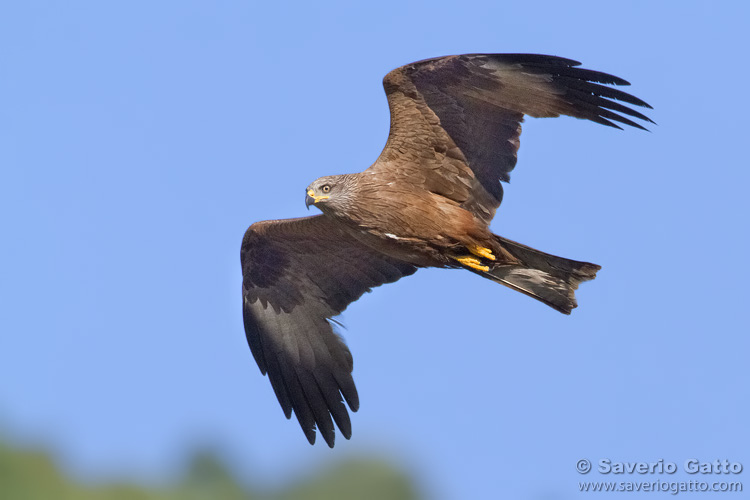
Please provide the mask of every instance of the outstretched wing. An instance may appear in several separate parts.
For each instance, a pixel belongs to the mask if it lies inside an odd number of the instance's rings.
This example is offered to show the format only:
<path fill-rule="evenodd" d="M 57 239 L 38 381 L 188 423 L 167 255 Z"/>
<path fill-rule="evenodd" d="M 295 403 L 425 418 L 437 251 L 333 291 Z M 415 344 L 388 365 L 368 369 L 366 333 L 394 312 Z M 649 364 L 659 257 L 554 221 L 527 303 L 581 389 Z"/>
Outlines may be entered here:
<path fill-rule="evenodd" d="M 526 54 L 471 54 L 430 59 L 399 67 L 383 78 L 391 114 L 391 128 L 386 146 L 372 169 L 386 170 L 418 180 L 425 188 L 451 198 L 489 223 L 501 201 L 503 192 L 499 181 L 507 182 L 516 163 L 523 116 L 544 117 L 571 116 L 618 128 L 618 123 L 644 129 L 627 116 L 653 123 L 649 118 L 621 103 L 651 108 L 646 102 L 605 84 L 630 85 L 626 80 L 605 73 L 579 68 L 580 62 L 553 56 Z"/>
<path fill-rule="evenodd" d="M 290 418 L 293 410 L 310 443 L 314 444 L 316 425 L 329 446 L 333 448 L 335 435 L 332 417 L 342 434 L 349 440 L 351 433 L 351 424 L 342 394 L 352 411 L 358 410 L 359 401 L 352 375 L 352 356 L 342 339 L 332 330 L 331 319 L 373 287 L 392 282 L 417 271 L 413 265 L 387 257 L 361 244 L 325 215 L 306 218 L 260 222 L 252 225 L 245 234 L 241 250 L 241 260 L 243 275 L 243 319 L 248 343 L 262 373 L 267 374 L 286 417 Z"/>

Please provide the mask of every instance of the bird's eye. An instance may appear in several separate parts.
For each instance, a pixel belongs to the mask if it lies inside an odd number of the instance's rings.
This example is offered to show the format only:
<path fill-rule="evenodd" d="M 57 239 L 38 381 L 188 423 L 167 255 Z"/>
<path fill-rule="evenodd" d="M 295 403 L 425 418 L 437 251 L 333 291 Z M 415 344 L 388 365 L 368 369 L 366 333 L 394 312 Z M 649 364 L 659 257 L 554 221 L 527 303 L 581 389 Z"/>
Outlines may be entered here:
<path fill-rule="evenodd" d="M 325 185 L 321 187 L 321 191 L 324 193 L 326 193 L 330 192 L 330 185 Z"/>

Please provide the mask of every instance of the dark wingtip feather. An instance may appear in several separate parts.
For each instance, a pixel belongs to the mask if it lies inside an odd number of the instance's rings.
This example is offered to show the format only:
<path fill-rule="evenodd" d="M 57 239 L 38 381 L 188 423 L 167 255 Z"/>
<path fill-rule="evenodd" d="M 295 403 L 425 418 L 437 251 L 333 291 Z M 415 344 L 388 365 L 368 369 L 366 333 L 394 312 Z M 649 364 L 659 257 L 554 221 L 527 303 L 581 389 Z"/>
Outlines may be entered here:
<path fill-rule="evenodd" d="M 302 427 L 302 429 L 310 445 L 314 445 L 316 441 L 316 431 L 314 425 L 312 428 L 308 428 Z"/>
<path fill-rule="evenodd" d="M 335 442 L 335 431 L 325 432 L 321 431 L 321 435 L 322 434 L 325 441 L 329 448 L 334 448 Z"/>
<path fill-rule="evenodd" d="M 645 101 L 638 99 L 639 102 L 638 105 L 647 109 L 653 109 L 653 107 Z M 651 121 L 650 118 L 649 121 Z M 653 121 L 652 123 L 654 123 Z"/>
<path fill-rule="evenodd" d="M 609 119 L 643 130 L 649 130 L 641 125 L 627 118 L 610 111 L 606 109 L 600 109 L 600 115 Z"/>
<path fill-rule="evenodd" d="M 353 382 L 351 385 L 353 389 L 349 390 L 350 389 L 345 390 L 342 387 L 342 393 L 346 402 L 350 408 L 352 412 L 358 412 L 360 405 L 358 394 L 356 388 L 357 387 L 353 387 Z"/>
<path fill-rule="evenodd" d="M 557 72 L 558 75 L 571 77 L 576 79 L 605 84 L 624 86 L 631 86 L 630 82 L 622 78 L 604 72 L 574 67 L 567 67 L 569 68 L 564 68 Z"/>
<path fill-rule="evenodd" d="M 508 53 L 510 54 L 472 54 L 468 57 L 477 56 L 484 57 L 507 63 L 514 63 L 528 65 L 538 65 L 546 67 L 556 66 L 565 67 L 580 66 L 582 63 L 578 61 L 557 56 L 540 54 Z"/>
<path fill-rule="evenodd" d="M 595 117 L 587 118 L 594 122 L 603 125 L 607 126 L 621 130 L 623 130 L 623 128 L 616 124 L 600 116 Z"/>
<path fill-rule="evenodd" d="M 324 434 L 325 441 L 329 448 L 333 449 L 335 445 L 335 433 L 331 433 L 329 438 L 327 438 L 327 434 Z"/>

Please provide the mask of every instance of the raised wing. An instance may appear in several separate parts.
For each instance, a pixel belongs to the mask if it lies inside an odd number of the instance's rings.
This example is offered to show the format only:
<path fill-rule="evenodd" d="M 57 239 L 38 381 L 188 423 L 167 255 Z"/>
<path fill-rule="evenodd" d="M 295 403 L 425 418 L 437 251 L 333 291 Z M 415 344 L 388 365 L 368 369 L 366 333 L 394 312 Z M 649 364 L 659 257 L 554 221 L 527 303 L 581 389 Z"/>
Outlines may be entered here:
<path fill-rule="evenodd" d="M 618 123 L 644 129 L 627 116 L 653 123 L 649 118 L 621 103 L 651 108 L 646 102 L 605 84 L 630 85 L 627 81 L 605 73 L 579 68 L 580 62 L 553 56 L 526 54 L 470 54 L 429 59 L 400 67 L 385 75 L 384 84 L 391 113 L 391 129 L 386 147 L 373 168 L 394 170 L 403 176 L 410 176 L 430 189 L 453 199 L 489 223 L 502 199 L 503 191 L 499 181 L 507 182 L 516 163 L 523 116 L 544 117 L 571 116 L 618 128 Z"/>
<path fill-rule="evenodd" d="M 352 411 L 357 411 L 360 403 L 352 376 L 352 355 L 342 339 L 332 330 L 331 319 L 373 287 L 392 282 L 417 271 L 413 265 L 387 257 L 361 244 L 324 215 L 305 218 L 260 222 L 252 225 L 245 234 L 241 250 L 243 277 L 243 319 L 248 343 L 261 372 L 268 375 L 275 393 L 287 418 L 294 412 L 310 444 L 315 443 L 316 425 L 329 446 L 333 448 L 335 435 L 332 417 L 342 434 L 349 440 L 351 433 L 350 417 L 341 398 L 342 394 Z"/>

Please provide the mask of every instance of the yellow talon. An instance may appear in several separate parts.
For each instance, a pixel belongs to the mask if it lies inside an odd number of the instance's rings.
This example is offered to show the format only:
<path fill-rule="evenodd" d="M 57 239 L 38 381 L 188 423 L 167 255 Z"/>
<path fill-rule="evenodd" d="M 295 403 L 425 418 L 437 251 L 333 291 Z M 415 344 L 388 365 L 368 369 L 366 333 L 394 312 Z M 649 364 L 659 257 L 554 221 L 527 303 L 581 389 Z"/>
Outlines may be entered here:
<path fill-rule="evenodd" d="M 475 255 L 494 261 L 496 258 L 490 249 L 484 247 L 474 246 L 469 246 L 469 251 Z"/>
<path fill-rule="evenodd" d="M 476 258 L 471 256 L 465 256 L 461 257 L 451 257 L 466 266 L 484 272 L 489 271 L 489 267 L 482 265 L 480 261 Z"/>

